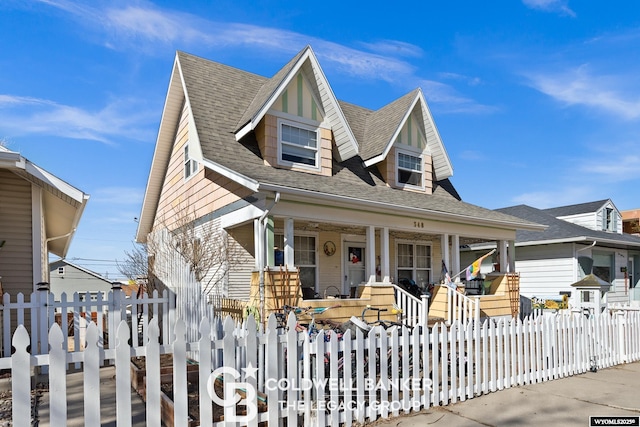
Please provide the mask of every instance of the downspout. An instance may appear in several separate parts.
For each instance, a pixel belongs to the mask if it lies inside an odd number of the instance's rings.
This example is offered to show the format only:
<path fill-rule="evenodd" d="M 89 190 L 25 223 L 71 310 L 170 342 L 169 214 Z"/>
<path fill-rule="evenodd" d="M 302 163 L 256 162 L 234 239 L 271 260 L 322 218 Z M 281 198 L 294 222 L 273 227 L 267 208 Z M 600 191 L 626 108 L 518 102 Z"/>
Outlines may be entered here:
<path fill-rule="evenodd" d="M 259 230 L 260 242 L 259 246 L 260 250 L 259 271 L 259 283 L 260 305 L 260 318 L 264 323 L 265 297 L 265 267 L 267 257 L 266 226 L 266 220 L 270 212 L 280 200 L 280 192 L 275 192 L 275 197 L 272 203 L 263 213 L 260 217 L 258 222 L 259 224 Z"/>
<path fill-rule="evenodd" d="M 576 253 L 581 251 L 589 249 L 593 247 L 597 244 L 597 241 L 594 240 L 592 244 L 589 246 L 579 249 L 576 250 Z"/>

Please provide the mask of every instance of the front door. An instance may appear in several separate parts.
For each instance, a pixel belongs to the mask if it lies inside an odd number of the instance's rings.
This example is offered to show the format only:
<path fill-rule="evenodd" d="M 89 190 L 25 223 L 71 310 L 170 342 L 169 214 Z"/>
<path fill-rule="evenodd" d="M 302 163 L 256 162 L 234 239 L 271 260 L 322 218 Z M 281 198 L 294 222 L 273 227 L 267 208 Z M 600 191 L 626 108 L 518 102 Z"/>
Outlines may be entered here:
<path fill-rule="evenodd" d="M 351 290 L 365 281 L 365 253 L 366 247 L 365 243 L 359 242 L 350 242 L 346 241 L 344 244 L 343 259 L 345 275 L 345 281 L 343 287 L 343 293 L 354 295 Z"/>

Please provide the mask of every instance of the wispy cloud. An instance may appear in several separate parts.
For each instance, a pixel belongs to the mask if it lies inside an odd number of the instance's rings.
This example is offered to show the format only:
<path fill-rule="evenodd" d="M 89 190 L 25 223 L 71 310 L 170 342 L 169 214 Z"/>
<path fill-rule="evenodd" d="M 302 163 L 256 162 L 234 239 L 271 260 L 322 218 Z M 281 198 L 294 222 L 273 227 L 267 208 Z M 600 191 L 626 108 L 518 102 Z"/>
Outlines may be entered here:
<path fill-rule="evenodd" d="M 150 140 L 153 135 L 141 129 L 140 123 L 148 123 L 156 118 L 141 111 L 137 102 L 132 100 L 118 100 L 97 111 L 90 111 L 67 105 L 63 105 L 49 100 L 0 94 L 0 126 L 6 134 L 16 135 L 39 134 L 53 135 L 67 138 L 91 140 L 106 143 L 112 143 L 116 138 L 123 137 L 142 140 Z"/>
<path fill-rule="evenodd" d="M 444 105 L 444 110 L 450 112 L 464 112 L 485 113 L 492 110 L 456 93 L 454 88 L 443 83 L 425 80 L 416 74 L 416 67 L 405 59 L 422 56 L 422 48 L 402 41 L 386 40 L 368 43 L 354 42 L 363 48 L 358 49 L 292 31 L 241 23 L 212 21 L 190 14 L 161 8 L 145 1 L 138 1 L 132 5 L 127 3 L 95 3 L 92 8 L 66 0 L 39 0 L 48 5 L 66 12 L 81 25 L 104 39 L 103 44 L 111 49 L 143 51 L 147 54 L 154 54 L 170 46 L 178 46 L 182 49 L 212 48 L 227 49 L 240 47 L 262 55 L 284 54 L 291 55 L 307 44 L 311 44 L 324 67 L 332 67 L 345 74 L 361 78 L 385 81 L 406 88 L 420 86 L 431 96 L 430 102 Z"/>
<path fill-rule="evenodd" d="M 530 85 L 541 92 L 567 105 L 583 105 L 627 119 L 632 120 L 640 118 L 640 98 L 632 91 L 626 90 L 625 86 L 628 81 L 628 77 L 623 75 L 608 75 L 604 74 L 596 75 L 591 72 L 588 65 L 583 65 L 576 68 L 553 73 L 545 73 L 541 72 L 528 74 Z"/>
<path fill-rule="evenodd" d="M 576 17 L 576 13 L 571 9 L 569 8 L 567 0 L 523 0 L 523 4 L 529 8 L 558 14 L 572 17 Z"/>
<path fill-rule="evenodd" d="M 362 46 L 369 50 L 380 54 L 400 56 L 417 57 L 421 57 L 423 54 L 423 50 L 417 46 L 409 43 L 393 40 L 383 40 L 372 43 L 361 43 Z"/>
<path fill-rule="evenodd" d="M 438 103 L 442 105 L 440 109 L 450 113 L 480 113 L 484 114 L 498 112 L 498 107 L 487 105 L 483 105 L 472 99 L 462 95 L 452 87 L 443 83 L 431 80 L 421 80 L 418 85 L 422 88 L 429 103 Z"/>
<path fill-rule="evenodd" d="M 513 205 L 524 204 L 540 209 L 567 205 L 584 202 L 586 200 L 593 200 L 594 196 L 593 187 L 587 186 L 582 186 L 569 185 L 561 187 L 556 186 L 554 190 L 546 191 L 535 191 L 522 193 L 512 198 Z"/>
<path fill-rule="evenodd" d="M 117 204 L 118 205 L 130 205 L 132 204 L 139 205 L 144 196 L 144 188 L 128 187 L 106 187 L 104 188 L 100 188 L 93 192 L 91 198 L 92 203 L 107 203 L 111 205 Z"/>

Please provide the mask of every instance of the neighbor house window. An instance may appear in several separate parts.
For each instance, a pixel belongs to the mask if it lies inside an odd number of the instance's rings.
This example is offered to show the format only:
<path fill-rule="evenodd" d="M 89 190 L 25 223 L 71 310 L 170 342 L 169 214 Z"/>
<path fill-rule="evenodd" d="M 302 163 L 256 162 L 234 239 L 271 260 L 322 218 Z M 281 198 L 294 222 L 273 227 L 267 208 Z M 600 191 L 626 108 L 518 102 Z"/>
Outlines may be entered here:
<path fill-rule="evenodd" d="M 421 157 L 401 152 L 398 152 L 397 159 L 397 180 L 398 184 L 411 186 L 422 187 L 423 185 L 423 162 Z"/>
<path fill-rule="evenodd" d="M 278 129 L 279 145 L 279 159 L 282 164 L 294 165 L 301 165 L 305 167 L 317 168 L 319 163 L 318 158 L 318 130 L 310 126 L 306 126 L 292 122 L 280 120 Z"/>
<path fill-rule="evenodd" d="M 593 265 L 592 273 L 604 281 L 612 284 L 611 291 L 615 291 L 615 253 L 597 252 L 595 251 L 592 253 Z"/>
<path fill-rule="evenodd" d="M 431 278 L 431 246 L 427 244 L 413 243 L 398 243 L 397 248 L 397 272 L 398 282 L 402 279 L 407 279 L 415 281 L 415 283 L 421 286 L 429 285 Z"/>
<path fill-rule="evenodd" d="M 58 267 L 57 271 L 58 273 L 58 275 L 64 275 L 65 271 L 65 268 L 63 267 Z"/>
<path fill-rule="evenodd" d="M 188 178 L 194 174 L 198 171 L 198 164 L 196 160 L 192 159 L 189 154 L 189 145 L 187 144 L 184 149 L 184 178 Z"/>
<path fill-rule="evenodd" d="M 603 230 L 612 232 L 616 231 L 616 220 L 615 213 L 614 209 L 610 208 L 605 208 L 603 211 Z"/>
<path fill-rule="evenodd" d="M 305 235 L 296 235 L 294 238 L 294 264 L 300 271 L 300 278 L 301 286 L 305 287 L 316 288 L 316 240 L 315 236 Z M 284 265 L 284 257 L 277 252 L 284 250 L 284 234 L 274 234 L 274 245 L 276 252 L 275 261 L 280 265 Z"/>

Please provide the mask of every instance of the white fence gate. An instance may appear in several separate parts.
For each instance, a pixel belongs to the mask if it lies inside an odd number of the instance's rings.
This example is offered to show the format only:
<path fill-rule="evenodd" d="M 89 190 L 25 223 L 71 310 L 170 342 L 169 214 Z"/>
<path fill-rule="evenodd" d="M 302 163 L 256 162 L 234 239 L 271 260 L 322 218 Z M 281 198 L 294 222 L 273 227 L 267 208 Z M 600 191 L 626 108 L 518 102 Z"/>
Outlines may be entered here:
<path fill-rule="evenodd" d="M 363 422 L 469 399 L 479 395 L 515 386 L 551 380 L 640 359 L 640 311 L 617 310 L 594 318 L 577 315 L 558 315 L 524 319 L 440 324 L 430 330 L 421 326 L 384 329 L 375 326 L 366 336 L 361 330 L 347 331 L 344 335 L 323 331 L 311 338 L 306 332 L 296 332 L 297 319 L 291 313 L 287 327 L 278 327 L 275 317 L 270 318 L 265 331 L 260 330 L 251 316 L 244 325 L 235 324 L 231 319 L 201 322 L 197 341 L 188 341 L 183 320 L 170 324 L 169 341 L 160 342 L 160 332 L 155 317 L 145 329 L 147 333 L 141 347 L 130 341 L 130 327 L 124 320 L 118 325 L 116 347 L 101 348 L 99 329 L 93 322 L 87 327 L 86 346 L 67 352 L 64 334 L 56 323 L 48 334 L 49 352 L 35 358 L 26 350 L 32 341 L 24 327 L 18 326 L 12 340 L 16 352 L 0 360 L 0 369 L 10 369 L 13 381 L 13 426 L 29 426 L 30 372 L 34 366 L 47 366 L 50 373 L 50 408 L 66 408 L 65 375 L 69 364 L 81 363 L 85 382 L 84 408 L 85 425 L 99 425 L 99 368 L 101 359 L 115 363 L 118 425 L 131 425 L 130 365 L 132 356 L 146 356 L 146 425 L 160 426 L 161 398 L 160 354 L 173 354 L 173 402 L 175 426 L 187 426 L 189 418 L 187 352 L 198 355 L 199 425 L 226 425 L 214 416 L 222 413 L 227 424 L 254 426 L 266 421 L 269 426 L 283 425 L 334 426 Z M 49 421 L 52 426 L 66 425 L 66 412 L 55 412 Z M 235 398 L 237 392 L 244 398 L 239 407 Z"/>

